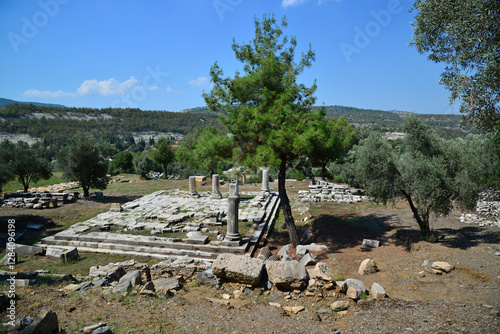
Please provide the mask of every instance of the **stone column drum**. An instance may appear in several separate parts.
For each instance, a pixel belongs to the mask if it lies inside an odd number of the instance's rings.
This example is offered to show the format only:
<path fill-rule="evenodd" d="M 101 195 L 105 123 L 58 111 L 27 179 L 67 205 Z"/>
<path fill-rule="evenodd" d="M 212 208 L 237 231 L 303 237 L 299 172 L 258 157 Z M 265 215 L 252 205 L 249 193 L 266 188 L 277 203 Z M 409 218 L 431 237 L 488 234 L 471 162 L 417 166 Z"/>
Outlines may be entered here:
<path fill-rule="evenodd" d="M 222 245 L 227 246 L 240 246 L 242 240 L 241 236 L 238 231 L 238 220 L 239 198 L 236 196 L 229 196 L 228 199 L 227 225 L 227 232 L 225 237 L 223 241 L 222 240 Z"/>
<path fill-rule="evenodd" d="M 229 197 L 234 196 L 238 197 L 239 199 L 239 186 L 236 180 L 236 183 L 230 183 L 229 186 Z"/>
<path fill-rule="evenodd" d="M 269 182 L 269 170 L 263 170 L 262 173 L 262 185 L 261 192 L 266 193 L 270 193 Z"/>
<path fill-rule="evenodd" d="M 191 196 L 198 197 L 199 195 L 197 191 L 196 190 L 196 177 L 194 176 L 190 176 L 189 179 L 189 195 Z"/>
<path fill-rule="evenodd" d="M 212 174 L 212 192 L 210 196 L 212 198 L 221 199 L 222 197 L 222 195 L 219 190 L 219 176 L 218 174 L 214 174 L 213 176 Z"/>

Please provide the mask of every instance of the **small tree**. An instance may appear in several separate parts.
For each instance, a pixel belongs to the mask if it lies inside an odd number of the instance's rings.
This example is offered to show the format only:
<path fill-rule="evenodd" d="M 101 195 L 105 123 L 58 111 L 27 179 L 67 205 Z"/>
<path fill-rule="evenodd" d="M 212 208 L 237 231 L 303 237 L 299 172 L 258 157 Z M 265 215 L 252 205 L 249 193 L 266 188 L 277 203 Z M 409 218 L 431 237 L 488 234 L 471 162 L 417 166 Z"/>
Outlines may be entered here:
<path fill-rule="evenodd" d="M 168 174 L 168 165 L 175 161 L 175 153 L 169 141 L 164 138 L 160 138 L 157 143 L 157 149 L 153 155 L 153 159 L 163 167 L 164 173 L 164 178 L 167 178 Z"/>
<path fill-rule="evenodd" d="M 29 146 L 27 142 L 20 141 L 14 144 L 6 140 L 0 144 L 0 160 L 6 165 L 5 170 L 8 174 L 9 171 L 17 177 L 19 182 L 23 185 L 24 192 L 28 192 L 29 186 L 32 182 L 37 182 L 41 179 L 49 179 L 52 175 L 51 167 L 47 160 L 36 156 L 36 151 Z"/>
<path fill-rule="evenodd" d="M 112 169 L 114 173 L 130 173 L 133 171 L 134 167 L 133 160 L 133 156 L 131 152 L 127 151 L 123 151 L 118 153 L 114 159 L 112 160 L 110 164 Z"/>
<path fill-rule="evenodd" d="M 355 168 L 356 179 L 364 183 L 366 192 L 377 201 L 385 204 L 400 195 L 406 199 L 420 228 L 423 240 L 430 240 L 432 236 L 429 222 L 431 213 L 448 215 L 453 207 L 454 201 L 468 208 L 474 207 L 481 185 L 481 179 L 493 173 L 494 158 L 491 154 L 491 138 L 469 136 L 465 140 L 446 141 L 440 138 L 416 116 L 412 114 L 405 121 L 404 130 L 406 134 L 404 141 L 405 152 L 395 152 L 389 142 L 377 133 L 373 133 L 356 147 Z"/>
<path fill-rule="evenodd" d="M 208 126 L 203 129 L 196 141 L 195 146 L 192 152 L 192 159 L 195 165 L 208 170 L 211 176 L 217 171 L 219 171 L 221 164 L 229 160 L 232 156 L 233 143 L 226 133 L 211 126 Z"/>
<path fill-rule="evenodd" d="M 107 173 L 108 167 L 108 163 L 103 157 L 101 153 L 100 146 L 91 135 L 80 133 L 69 139 L 65 147 L 60 151 L 57 159 L 57 163 L 67 179 L 75 181 L 79 181 L 84 192 L 84 196 L 88 198 L 90 188 L 106 189 L 108 181 Z"/>
<path fill-rule="evenodd" d="M 295 63 L 295 50 L 297 43 L 295 37 L 289 38 L 282 35 L 287 23 L 284 17 L 280 26 L 273 17 L 264 16 L 262 22 L 255 18 L 255 37 L 250 43 L 241 45 L 233 42 L 232 48 L 238 60 L 244 64 L 244 75 L 236 72 L 234 78 L 223 78 L 223 72 L 215 62 L 210 72 L 214 86 L 209 94 L 204 94 L 205 100 L 210 109 L 221 113 L 221 120 L 232 135 L 244 164 L 253 168 L 257 165 L 272 166 L 279 166 L 278 187 L 282 211 L 291 242 L 295 248 L 301 242 L 295 225 L 285 185 L 287 163 L 297 157 L 305 154 L 304 135 L 317 118 L 312 109 L 315 99 L 313 95 L 316 89 L 316 84 L 309 88 L 297 83 L 297 78 L 315 59 L 315 55 L 311 48 L 301 56 L 299 62 Z"/>
<path fill-rule="evenodd" d="M 310 160 L 313 167 L 320 167 L 322 179 L 325 180 L 326 176 L 327 165 L 331 162 L 336 160 L 347 153 L 353 145 L 355 134 L 354 128 L 341 116 L 340 118 L 330 118 L 326 120 L 320 119 L 311 131 L 308 132 L 309 137 L 307 147 Z"/>
<path fill-rule="evenodd" d="M 154 163 L 152 158 L 147 154 L 142 154 L 134 160 L 134 163 L 137 174 L 141 175 L 141 177 L 146 178 L 146 176 L 153 168 Z"/>

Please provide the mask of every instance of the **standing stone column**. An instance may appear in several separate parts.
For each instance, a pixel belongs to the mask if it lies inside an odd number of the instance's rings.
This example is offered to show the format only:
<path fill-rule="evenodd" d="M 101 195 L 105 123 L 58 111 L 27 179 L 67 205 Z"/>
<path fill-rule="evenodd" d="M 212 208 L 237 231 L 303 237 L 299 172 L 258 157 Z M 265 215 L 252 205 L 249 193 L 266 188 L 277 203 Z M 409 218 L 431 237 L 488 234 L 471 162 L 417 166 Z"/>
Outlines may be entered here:
<path fill-rule="evenodd" d="M 190 176 L 189 179 L 189 195 L 195 197 L 199 197 L 199 195 L 197 191 L 196 190 L 196 177 L 194 176 Z"/>
<path fill-rule="evenodd" d="M 242 240 L 241 236 L 238 231 L 238 221 L 239 199 L 237 196 L 229 196 L 228 199 L 227 225 L 227 232 L 225 237 L 223 241 L 222 240 L 222 245 L 227 246 L 240 246 Z"/>
<path fill-rule="evenodd" d="M 229 197 L 234 196 L 239 198 L 239 187 L 238 182 L 236 179 L 236 183 L 230 183 L 229 186 Z"/>
<path fill-rule="evenodd" d="M 269 170 L 263 170 L 262 173 L 262 185 L 261 192 L 266 193 L 270 193 L 269 182 Z"/>
<path fill-rule="evenodd" d="M 214 174 L 213 176 L 212 174 L 212 192 L 210 196 L 212 198 L 222 199 L 222 195 L 219 190 L 219 176 L 218 174 Z"/>

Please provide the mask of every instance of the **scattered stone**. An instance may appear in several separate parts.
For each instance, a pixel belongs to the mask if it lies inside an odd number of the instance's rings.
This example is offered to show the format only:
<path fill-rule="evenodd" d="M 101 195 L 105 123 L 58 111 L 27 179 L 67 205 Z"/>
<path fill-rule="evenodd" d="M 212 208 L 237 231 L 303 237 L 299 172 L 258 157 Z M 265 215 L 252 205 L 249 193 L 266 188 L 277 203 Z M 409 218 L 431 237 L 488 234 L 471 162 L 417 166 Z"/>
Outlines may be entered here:
<path fill-rule="evenodd" d="M 271 306 L 272 306 L 282 309 L 282 305 L 280 303 L 272 302 L 267 303 Z"/>
<path fill-rule="evenodd" d="M 91 334 L 113 334 L 113 332 L 109 326 L 103 326 L 101 327 L 100 327 L 91 332 Z"/>
<path fill-rule="evenodd" d="M 360 291 L 362 290 L 358 290 L 352 287 L 348 287 L 346 294 L 347 297 L 353 299 L 353 300 L 357 300 L 361 298 L 363 292 Z"/>
<path fill-rule="evenodd" d="M 372 259 L 365 259 L 361 264 L 358 270 L 358 273 L 361 275 L 365 275 L 372 274 L 377 272 L 377 267 L 375 263 Z"/>
<path fill-rule="evenodd" d="M 42 247 L 27 245 L 20 244 L 16 244 L 15 247 L 15 251 L 17 254 L 24 255 L 44 255 L 45 251 Z"/>
<path fill-rule="evenodd" d="M 332 311 L 337 312 L 347 310 L 349 307 L 349 301 L 337 301 L 333 303 L 332 302 L 331 307 Z"/>
<path fill-rule="evenodd" d="M 438 261 L 432 263 L 432 268 L 435 273 L 440 274 L 437 272 L 446 273 L 450 273 L 454 268 L 455 267 L 446 262 Z"/>
<path fill-rule="evenodd" d="M 379 247 L 380 243 L 380 241 L 376 240 L 367 239 L 363 239 L 362 245 L 368 247 L 375 248 Z"/>
<path fill-rule="evenodd" d="M 110 206 L 110 210 L 108 211 L 113 212 L 122 212 L 123 210 L 123 209 L 120 203 L 111 203 Z"/>
<path fill-rule="evenodd" d="M 370 295 L 375 299 L 381 299 L 386 297 L 386 293 L 383 287 L 379 284 L 375 282 L 374 282 L 371 288 Z"/>
<path fill-rule="evenodd" d="M 364 285 L 362 281 L 355 279 L 346 279 L 342 285 L 341 286 L 342 291 L 347 294 L 349 288 L 351 288 L 355 290 L 357 295 L 361 296 L 365 291 L 366 290 Z"/>
<path fill-rule="evenodd" d="M 19 333 L 24 334 L 36 334 L 41 333 L 45 334 L 58 333 L 59 331 L 59 327 L 57 314 L 55 312 L 48 310 L 43 310 L 34 321 L 28 326 Z"/>
<path fill-rule="evenodd" d="M 304 267 L 300 265 L 300 264 L 297 260 L 283 262 L 279 261 L 266 261 L 265 264 L 269 280 L 271 282 L 276 286 L 286 289 L 300 289 L 304 288 L 307 284 L 308 280 L 307 273 Z"/>
<path fill-rule="evenodd" d="M 283 306 L 282 308 L 286 311 L 296 314 L 306 309 L 305 308 L 304 306 Z"/>
<path fill-rule="evenodd" d="M 321 280 L 327 282 L 334 282 L 333 276 L 333 272 L 328 264 L 323 262 L 318 262 L 320 263 L 317 263 L 313 271 L 314 278 L 318 280 Z"/>
<path fill-rule="evenodd" d="M 171 278 L 160 278 L 153 280 L 153 282 L 156 294 L 161 295 L 167 295 L 171 293 L 171 292 L 175 290 L 179 290 L 181 286 L 178 279 L 173 277 L 169 277 Z"/>
<path fill-rule="evenodd" d="M 245 256 L 230 254 L 222 254 L 217 257 L 212 266 L 212 273 L 218 277 L 232 281 L 245 284 L 257 285 L 260 281 L 264 267 L 264 261 L 256 258 L 252 258 Z"/>
<path fill-rule="evenodd" d="M 208 297 L 207 300 L 208 300 L 213 304 L 220 304 L 224 305 L 229 306 L 230 304 L 229 300 L 228 300 L 213 298 Z"/>
<path fill-rule="evenodd" d="M 17 253 L 7 253 L 0 261 L 0 266 L 4 266 L 7 267 L 12 266 L 16 264 L 18 264 L 18 258 Z"/>
<path fill-rule="evenodd" d="M 287 244 L 280 249 L 277 254 L 281 259 L 283 262 L 283 258 L 290 257 L 290 255 L 289 253 L 292 246 L 291 244 Z"/>
<path fill-rule="evenodd" d="M 106 326 L 106 323 L 101 322 L 95 324 L 87 325 L 80 327 L 79 331 L 84 333 L 85 334 L 90 333 L 98 328 L 105 326 Z"/>
<path fill-rule="evenodd" d="M 147 295 L 152 295 L 155 293 L 155 289 L 154 284 L 152 281 L 149 281 L 143 286 L 140 292 L 140 294 Z"/>
<path fill-rule="evenodd" d="M 263 247 L 259 252 L 257 258 L 262 260 L 265 261 L 271 256 L 271 252 L 269 248 L 267 247 Z"/>
<path fill-rule="evenodd" d="M 123 276 L 119 279 L 119 284 L 121 284 L 127 281 L 129 281 L 131 286 L 134 287 L 139 284 L 141 283 L 141 274 L 139 270 L 136 270 L 129 272 Z"/>
<path fill-rule="evenodd" d="M 229 294 L 222 294 L 221 298 L 222 296 L 222 298 L 227 300 L 231 299 L 231 295 Z"/>
<path fill-rule="evenodd" d="M 316 261 L 311 254 L 307 253 L 300 259 L 300 264 L 305 267 L 306 266 L 311 265 L 316 263 Z"/>
<path fill-rule="evenodd" d="M 79 257 L 77 248 L 75 247 L 68 249 L 59 249 L 61 248 L 48 247 L 46 251 L 46 256 L 49 257 L 59 259 L 65 261 L 69 261 L 78 259 Z"/>
<path fill-rule="evenodd" d="M 126 282 L 120 283 L 113 288 L 113 293 L 119 294 L 123 294 L 129 292 L 127 291 L 131 288 L 131 284 L 130 280 L 127 280 Z"/>

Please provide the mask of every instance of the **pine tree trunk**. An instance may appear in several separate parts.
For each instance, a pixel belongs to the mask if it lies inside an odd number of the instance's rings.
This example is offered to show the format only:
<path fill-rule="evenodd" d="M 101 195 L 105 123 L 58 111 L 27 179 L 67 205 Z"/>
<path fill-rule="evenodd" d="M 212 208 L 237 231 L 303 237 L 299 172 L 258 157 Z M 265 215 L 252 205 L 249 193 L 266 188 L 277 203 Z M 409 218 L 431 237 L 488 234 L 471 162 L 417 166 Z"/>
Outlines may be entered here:
<path fill-rule="evenodd" d="M 168 173 L 167 175 L 168 169 L 168 164 L 164 164 L 163 166 L 164 170 L 164 177 L 162 178 L 167 179 L 167 177 Z"/>
<path fill-rule="evenodd" d="M 280 198 L 280 202 L 282 210 L 284 217 L 286 227 L 290 237 L 290 241 L 294 248 L 300 244 L 300 240 L 291 210 L 289 199 L 287 195 L 285 186 L 286 172 L 286 159 L 282 159 L 279 170 L 278 181 L 278 189 Z"/>

